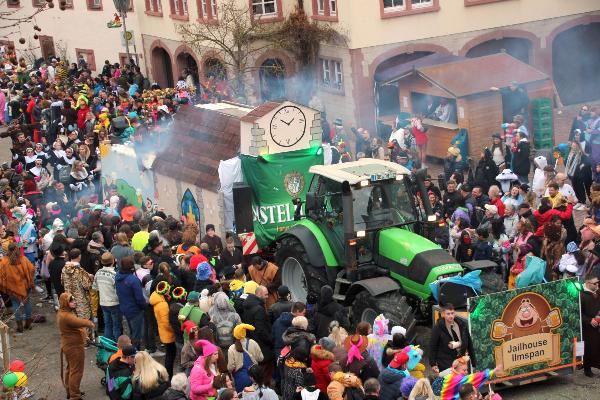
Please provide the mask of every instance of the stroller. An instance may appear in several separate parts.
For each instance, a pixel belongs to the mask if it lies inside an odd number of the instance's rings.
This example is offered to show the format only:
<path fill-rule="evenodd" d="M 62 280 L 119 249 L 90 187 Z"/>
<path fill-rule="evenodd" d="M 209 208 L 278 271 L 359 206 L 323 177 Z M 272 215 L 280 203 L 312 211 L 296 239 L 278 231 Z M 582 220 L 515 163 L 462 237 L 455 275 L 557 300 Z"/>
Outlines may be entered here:
<path fill-rule="evenodd" d="M 108 366 L 110 357 L 118 351 L 117 343 L 109 338 L 103 336 L 99 336 L 97 342 L 92 342 L 91 344 L 96 347 L 96 364 L 98 368 L 105 372 Z M 106 378 L 102 376 L 101 383 L 104 387 L 106 384 Z"/>

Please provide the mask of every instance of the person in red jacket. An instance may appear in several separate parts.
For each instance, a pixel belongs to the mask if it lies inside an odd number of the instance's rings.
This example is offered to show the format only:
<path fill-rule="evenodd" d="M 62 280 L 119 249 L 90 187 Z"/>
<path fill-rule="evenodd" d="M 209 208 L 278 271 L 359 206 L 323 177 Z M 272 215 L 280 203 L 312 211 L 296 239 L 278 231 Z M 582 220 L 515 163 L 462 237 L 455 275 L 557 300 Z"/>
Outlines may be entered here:
<path fill-rule="evenodd" d="M 488 191 L 489 200 L 489 204 L 494 205 L 496 206 L 498 210 L 498 214 L 500 217 L 504 217 L 505 211 L 505 207 L 502 201 L 501 200 L 499 187 L 496 185 L 491 185 Z"/>
<path fill-rule="evenodd" d="M 533 214 L 535 218 L 538 223 L 538 227 L 534 235 L 534 236 L 539 237 L 544 237 L 544 225 L 551 220 L 552 216 L 559 216 L 562 220 L 566 220 L 570 218 L 573 210 L 573 204 L 574 200 L 572 197 L 568 197 L 566 210 L 562 211 L 552 208 L 551 203 L 549 199 L 545 197 L 541 199 L 540 206 Z"/>
<path fill-rule="evenodd" d="M 327 337 L 324 337 L 320 339 L 318 344 L 314 345 L 311 349 L 311 367 L 313 370 L 314 375 L 316 379 L 316 386 L 321 392 L 326 393 L 327 387 L 331 381 L 331 377 L 328 368 L 330 364 L 334 362 L 335 358 L 333 351 L 335 347 L 335 342 Z"/>
<path fill-rule="evenodd" d="M 86 119 L 87 113 L 91 111 L 87 103 L 85 98 L 81 97 L 80 96 L 77 112 L 77 126 L 81 133 L 85 129 Z"/>

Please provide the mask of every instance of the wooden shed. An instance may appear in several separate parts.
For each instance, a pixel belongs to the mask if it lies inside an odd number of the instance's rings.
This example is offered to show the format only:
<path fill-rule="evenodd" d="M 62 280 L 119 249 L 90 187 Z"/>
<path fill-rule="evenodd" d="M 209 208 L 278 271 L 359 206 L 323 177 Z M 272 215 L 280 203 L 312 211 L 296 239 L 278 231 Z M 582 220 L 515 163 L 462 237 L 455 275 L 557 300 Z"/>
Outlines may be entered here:
<path fill-rule="evenodd" d="M 496 132 L 500 132 L 503 119 L 502 92 L 490 88 L 507 88 L 513 80 L 526 90 L 530 100 L 541 97 L 555 98 L 554 86 L 549 76 L 529 65 L 505 53 L 500 53 L 476 58 L 459 59 L 434 65 L 424 65 L 417 60 L 411 68 L 405 68 L 403 73 L 394 77 L 389 77 L 384 84 L 396 83 L 398 86 L 400 111 L 418 115 L 422 114 L 423 105 L 428 95 L 435 99 L 445 99 L 453 111 L 452 119 L 448 122 L 426 119 L 422 120 L 428 128 L 428 140 L 427 155 L 438 158 L 444 158 L 452 138 L 462 129 L 467 129 L 469 140 L 469 154 L 475 158 L 483 148 L 491 144 L 491 135 Z"/>

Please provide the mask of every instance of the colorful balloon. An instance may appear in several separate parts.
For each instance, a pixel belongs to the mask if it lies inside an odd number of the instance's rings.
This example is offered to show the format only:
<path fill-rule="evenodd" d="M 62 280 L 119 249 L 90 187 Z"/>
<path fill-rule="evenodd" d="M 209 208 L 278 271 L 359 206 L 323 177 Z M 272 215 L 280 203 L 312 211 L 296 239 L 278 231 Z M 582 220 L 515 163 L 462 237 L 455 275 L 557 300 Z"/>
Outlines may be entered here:
<path fill-rule="evenodd" d="M 15 372 L 14 374 L 16 375 L 18 379 L 15 385 L 17 387 L 25 387 L 27 384 L 28 380 L 27 375 L 26 375 L 22 372 Z"/>
<path fill-rule="evenodd" d="M 9 365 L 9 371 L 14 372 L 24 372 L 25 366 L 24 362 L 21 360 L 15 359 L 17 360 L 13 360 Z"/>
<path fill-rule="evenodd" d="M 16 374 L 12 372 L 9 372 L 3 375 L 3 384 L 5 388 L 9 389 L 14 387 L 18 381 L 18 378 Z"/>

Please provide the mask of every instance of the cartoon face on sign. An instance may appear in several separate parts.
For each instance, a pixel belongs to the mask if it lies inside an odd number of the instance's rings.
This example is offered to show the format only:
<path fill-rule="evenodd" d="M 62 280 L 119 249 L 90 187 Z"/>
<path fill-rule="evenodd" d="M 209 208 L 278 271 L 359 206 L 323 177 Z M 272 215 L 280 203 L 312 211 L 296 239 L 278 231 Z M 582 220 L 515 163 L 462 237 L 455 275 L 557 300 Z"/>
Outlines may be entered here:
<path fill-rule="evenodd" d="M 506 306 L 500 319 L 493 322 L 491 334 L 492 339 L 505 341 L 539 333 L 548 333 L 562 325 L 562 319 L 559 308 L 552 308 L 544 297 L 536 293 L 527 292 L 515 297 Z"/>
<path fill-rule="evenodd" d="M 535 325 L 540 320 L 539 314 L 533 305 L 528 298 L 524 298 L 515 316 L 513 326 L 520 328 L 528 328 Z"/>

